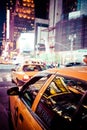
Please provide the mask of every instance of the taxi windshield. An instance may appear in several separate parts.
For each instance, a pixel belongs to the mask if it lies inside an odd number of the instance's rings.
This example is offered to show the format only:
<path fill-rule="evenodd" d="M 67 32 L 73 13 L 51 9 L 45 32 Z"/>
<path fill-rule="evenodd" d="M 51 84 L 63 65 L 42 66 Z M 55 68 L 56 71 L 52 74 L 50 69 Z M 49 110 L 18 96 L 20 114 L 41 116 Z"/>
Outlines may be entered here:
<path fill-rule="evenodd" d="M 24 72 L 29 71 L 36 71 L 34 70 L 40 71 L 45 70 L 45 69 L 44 65 L 24 65 L 23 67 L 23 71 L 26 71 Z"/>
<path fill-rule="evenodd" d="M 56 76 L 53 80 L 49 85 L 45 93 L 44 92 L 44 97 L 45 95 L 47 99 L 48 98 L 62 94 L 69 93 L 68 87 L 67 89 L 65 82 L 64 84 L 64 82 L 62 77 Z"/>
<path fill-rule="evenodd" d="M 73 77 L 69 77 L 57 75 L 55 77 L 50 83 L 44 94 L 45 98 L 48 98 L 46 99 L 53 97 L 55 97 L 59 95 L 63 95 L 71 93 L 71 91 L 78 92 L 76 93 L 83 94 L 87 89 L 87 82 L 85 82 L 79 79 L 71 78 Z"/>

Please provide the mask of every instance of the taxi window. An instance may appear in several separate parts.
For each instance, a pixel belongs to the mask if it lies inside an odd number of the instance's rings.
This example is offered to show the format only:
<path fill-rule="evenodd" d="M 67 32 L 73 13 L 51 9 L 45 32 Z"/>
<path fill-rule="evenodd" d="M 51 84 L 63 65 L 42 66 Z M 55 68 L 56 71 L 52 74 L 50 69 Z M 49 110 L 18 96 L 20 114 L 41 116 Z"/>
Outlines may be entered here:
<path fill-rule="evenodd" d="M 46 95 L 46 98 L 50 98 L 50 97 L 58 95 L 64 93 L 68 93 L 69 92 L 67 88 L 66 89 L 66 84 L 64 82 L 62 78 L 58 77 L 56 77 L 49 85 L 49 86 L 44 94 L 45 97 Z"/>
<path fill-rule="evenodd" d="M 68 77 L 64 77 L 64 81 L 66 84 L 66 85 L 71 87 L 77 90 L 82 93 L 84 93 L 87 89 L 87 81 L 85 81 L 73 78 Z"/>
<path fill-rule="evenodd" d="M 32 71 L 36 70 L 41 71 L 47 69 L 42 65 L 24 65 L 23 67 L 23 71 L 26 71 L 24 72 L 28 71 Z"/>
<path fill-rule="evenodd" d="M 46 76 L 47 77 L 43 77 L 34 83 L 30 85 L 29 84 L 28 90 L 27 88 L 25 92 L 24 90 L 23 97 L 24 101 L 28 104 L 27 105 L 31 107 L 36 96 L 38 92 L 43 85 L 46 81 L 48 77 Z"/>
<path fill-rule="evenodd" d="M 51 128 L 53 122 L 51 121 L 53 121 L 55 117 L 55 113 L 54 110 L 53 110 L 58 102 L 59 99 L 60 102 L 60 100 L 64 100 L 62 99 L 66 96 L 65 95 L 69 96 L 70 94 L 69 90 L 67 88 L 65 83 L 64 83 L 62 78 L 58 76 L 57 75 L 54 79 L 49 85 L 45 91 L 37 107 L 36 112 L 36 113 L 49 128 Z M 58 100 L 58 95 L 59 96 L 62 96 L 61 99 L 59 98 Z M 54 127 L 53 129 L 55 129 Z"/>
<path fill-rule="evenodd" d="M 87 114 L 87 101 L 85 100 L 86 98 L 85 97 L 82 103 L 82 100 L 84 96 L 82 98 L 82 94 L 78 93 L 75 93 L 69 90 L 68 85 L 72 85 L 72 86 L 77 85 L 80 86 L 75 88 L 79 90 L 79 91 L 83 91 L 83 88 L 86 87 L 86 84 L 83 82 L 79 80 L 68 77 L 56 75 L 55 77 L 50 83 L 47 88 L 44 92 L 38 104 L 35 112 L 39 117 L 46 125 L 49 129 L 53 130 L 57 130 L 58 128 L 58 126 L 61 130 L 66 128 L 70 123 L 72 121 L 73 117 L 80 107 L 79 106 L 78 108 L 79 104 L 83 103 L 82 108 L 83 107 L 84 107 L 85 115 Z M 69 84 L 71 80 L 72 82 L 73 80 L 72 84 Z M 82 112 L 82 117 L 84 114 L 84 112 Z M 86 117 L 85 121 L 87 119 Z"/>
<path fill-rule="evenodd" d="M 26 71 L 24 72 L 29 71 L 34 71 L 34 66 L 28 65 L 24 65 L 23 67 L 23 71 Z"/>

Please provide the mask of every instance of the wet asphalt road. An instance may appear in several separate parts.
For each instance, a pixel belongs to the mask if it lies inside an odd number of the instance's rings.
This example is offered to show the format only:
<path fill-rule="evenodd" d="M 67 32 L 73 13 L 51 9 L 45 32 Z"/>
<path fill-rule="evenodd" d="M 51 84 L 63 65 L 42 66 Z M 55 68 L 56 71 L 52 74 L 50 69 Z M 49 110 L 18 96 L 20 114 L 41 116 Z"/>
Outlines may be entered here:
<path fill-rule="evenodd" d="M 12 87 L 16 85 L 12 83 L 11 80 L 11 68 L 15 67 L 11 65 L 6 65 L 0 64 L 0 130 L 13 130 L 12 124 L 10 120 L 9 113 L 10 112 L 9 109 L 9 98 L 7 94 L 7 89 L 11 88 Z"/>

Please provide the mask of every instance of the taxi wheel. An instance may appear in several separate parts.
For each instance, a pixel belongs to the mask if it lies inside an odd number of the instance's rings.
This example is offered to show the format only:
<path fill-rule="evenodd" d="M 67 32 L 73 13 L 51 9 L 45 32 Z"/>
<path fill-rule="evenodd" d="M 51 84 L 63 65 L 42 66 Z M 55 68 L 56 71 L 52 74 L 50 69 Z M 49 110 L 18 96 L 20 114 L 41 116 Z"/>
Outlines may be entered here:
<path fill-rule="evenodd" d="M 24 84 L 18 80 L 20 79 L 16 79 L 16 85 L 18 86 L 22 86 Z"/>
<path fill-rule="evenodd" d="M 19 81 L 16 77 L 16 85 L 19 86 L 20 86 Z"/>
<path fill-rule="evenodd" d="M 15 82 L 12 78 L 12 83 L 16 83 Z"/>

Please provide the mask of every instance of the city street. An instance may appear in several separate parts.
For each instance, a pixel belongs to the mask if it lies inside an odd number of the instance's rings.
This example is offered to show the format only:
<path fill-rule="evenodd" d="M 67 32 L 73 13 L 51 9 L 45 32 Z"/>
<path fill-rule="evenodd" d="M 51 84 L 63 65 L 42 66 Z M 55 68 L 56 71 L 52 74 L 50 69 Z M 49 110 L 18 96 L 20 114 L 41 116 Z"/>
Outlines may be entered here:
<path fill-rule="evenodd" d="M 63 130 L 67 129 L 72 130 L 87 130 L 87 0 L 4 0 L 0 0 L 0 64 L 0 130 L 58 130 Z"/>
<path fill-rule="evenodd" d="M 0 64 L 0 130 L 13 130 L 11 122 L 9 116 L 9 98 L 7 94 L 7 89 L 12 87 L 13 86 L 15 85 L 11 83 L 10 71 L 12 66 L 8 65 L 6 65 Z"/>

